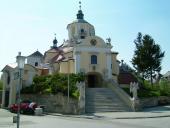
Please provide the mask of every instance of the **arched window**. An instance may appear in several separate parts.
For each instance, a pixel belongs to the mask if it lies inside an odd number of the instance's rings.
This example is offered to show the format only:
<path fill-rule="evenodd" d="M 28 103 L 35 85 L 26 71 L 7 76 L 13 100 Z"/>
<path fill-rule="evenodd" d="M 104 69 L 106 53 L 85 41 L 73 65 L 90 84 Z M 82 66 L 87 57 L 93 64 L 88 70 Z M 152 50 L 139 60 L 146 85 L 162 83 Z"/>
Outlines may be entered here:
<path fill-rule="evenodd" d="M 81 33 L 84 33 L 85 32 L 84 29 L 81 29 Z"/>
<path fill-rule="evenodd" d="M 91 64 L 97 64 L 97 56 L 95 55 L 91 55 Z"/>
<path fill-rule="evenodd" d="M 85 39 L 85 30 L 84 29 L 80 29 L 80 37 L 81 39 Z"/>

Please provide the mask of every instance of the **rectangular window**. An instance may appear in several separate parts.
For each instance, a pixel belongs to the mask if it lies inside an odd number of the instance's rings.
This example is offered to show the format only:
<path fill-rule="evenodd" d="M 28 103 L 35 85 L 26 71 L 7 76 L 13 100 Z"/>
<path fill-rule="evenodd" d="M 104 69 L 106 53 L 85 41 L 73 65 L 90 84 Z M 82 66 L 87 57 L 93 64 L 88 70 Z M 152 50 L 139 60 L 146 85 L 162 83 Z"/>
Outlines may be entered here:
<path fill-rule="evenodd" d="M 97 64 L 97 56 L 96 55 L 92 55 L 91 58 L 91 64 Z"/>

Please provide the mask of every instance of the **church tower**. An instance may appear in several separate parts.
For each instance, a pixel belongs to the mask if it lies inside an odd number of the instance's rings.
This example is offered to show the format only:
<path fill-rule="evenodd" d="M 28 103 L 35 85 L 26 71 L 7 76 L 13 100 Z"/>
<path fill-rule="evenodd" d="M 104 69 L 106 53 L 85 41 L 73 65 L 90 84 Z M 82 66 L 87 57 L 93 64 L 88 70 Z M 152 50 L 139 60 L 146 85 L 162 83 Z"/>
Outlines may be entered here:
<path fill-rule="evenodd" d="M 85 20 L 84 19 L 84 15 L 82 10 L 81 9 L 81 2 L 78 3 L 80 4 L 79 9 L 77 15 L 77 19 L 71 23 L 70 24 L 69 23 L 67 27 L 69 40 L 75 40 L 75 41 L 79 40 L 84 39 L 89 36 L 95 36 L 95 31 L 94 26 L 89 23 Z"/>

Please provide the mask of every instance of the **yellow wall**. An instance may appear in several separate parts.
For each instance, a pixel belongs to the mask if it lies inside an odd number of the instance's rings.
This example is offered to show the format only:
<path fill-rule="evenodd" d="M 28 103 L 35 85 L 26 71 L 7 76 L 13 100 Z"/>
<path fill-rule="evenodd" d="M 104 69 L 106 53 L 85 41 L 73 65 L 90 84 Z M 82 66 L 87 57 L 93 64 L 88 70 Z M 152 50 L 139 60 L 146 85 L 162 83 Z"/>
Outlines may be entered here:
<path fill-rule="evenodd" d="M 59 72 L 60 68 L 60 67 L 59 63 L 55 63 L 53 64 L 54 70 L 54 72 Z"/>
<path fill-rule="evenodd" d="M 70 60 L 70 73 L 75 73 L 75 64 L 74 60 Z"/>
<path fill-rule="evenodd" d="M 80 69 L 84 69 L 86 73 L 89 72 L 98 72 L 102 74 L 104 69 L 106 68 L 106 54 L 104 53 L 94 53 L 90 52 L 92 53 L 86 52 L 81 52 L 80 57 L 80 62 L 81 60 L 80 65 Z M 94 70 L 92 69 L 91 60 L 91 55 L 96 55 L 97 57 L 97 62 L 96 69 Z"/>
<path fill-rule="evenodd" d="M 69 62 L 67 61 L 61 62 L 60 65 L 60 73 L 75 73 L 74 62 L 73 60 L 69 60 Z"/>

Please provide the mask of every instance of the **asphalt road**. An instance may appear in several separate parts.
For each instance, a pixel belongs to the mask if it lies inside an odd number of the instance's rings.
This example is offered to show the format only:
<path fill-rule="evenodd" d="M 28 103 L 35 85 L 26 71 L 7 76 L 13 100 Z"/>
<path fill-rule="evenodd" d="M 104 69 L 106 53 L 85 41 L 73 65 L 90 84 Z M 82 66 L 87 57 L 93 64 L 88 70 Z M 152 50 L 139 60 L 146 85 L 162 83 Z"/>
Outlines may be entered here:
<path fill-rule="evenodd" d="M 87 118 L 88 116 L 85 118 L 84 117 L 60 116 L 49 115 L 41 116 L 33 116 L 21 115 L 21 119 L 20 128 L 169 128 L 170 126 L 170 117 L 158 117 L 154 118 L 128 119 L 114 119 L 110 117 L 104 116 L 106 117 L 94 118 Z M 12 118 L 14 114 L 11 114 L 10 112 L 0 109 L 0 128 L 16 128 L 16 124 L 14 123 L 12 123 Z"/>

